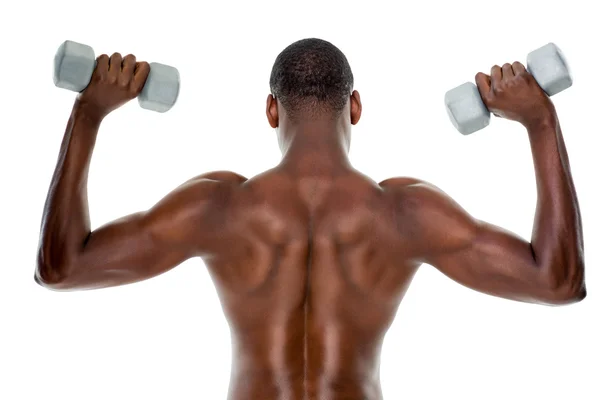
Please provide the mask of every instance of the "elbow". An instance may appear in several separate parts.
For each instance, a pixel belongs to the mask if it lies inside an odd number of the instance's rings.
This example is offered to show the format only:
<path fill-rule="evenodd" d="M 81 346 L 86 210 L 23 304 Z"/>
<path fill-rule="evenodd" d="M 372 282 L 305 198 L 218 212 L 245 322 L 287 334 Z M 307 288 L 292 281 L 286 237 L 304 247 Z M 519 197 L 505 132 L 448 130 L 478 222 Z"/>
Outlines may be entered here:
<path fill-rule="evenodd" d="M 585 284 L 583 271 L 584 271 L 583 263 L 574 268 L 576 272 L 571 279 L 559 281 L 560 280 L 553 280 L 552 284 L 548 285 L 546 302 L 550 305 L 569 305 L 583 301 L 587 296 L 587 289 Z"/>
<path fill-rule="evenodd" d="M 34 281 L 39 285 L 47 289 L 54 290 L 60 290 L 64 288 L 65 282 L 66 280 L 64 276 L 49 271 L 46 267 L 38 265 L 34 275 Z"/>
<path fill-rule="evenodd" d="M 47 289 L 56 291 L 69 289 L 67 288 L 68 283 L 67 274 L 63 271 L 66 271 L 66 268 L 58 268 L 54 265 L 45 262 L 41 253 L 38 257 L 36 270 L 34 276 L 35 283 Z"/>
<path fill-rule="evenodd" d="M 553 291 L 545 301 L 549 305 L 556 306 L 560 306 L 569 305 L 583 301 L 587 295 L 587 290 L 585 284 L 580 284 L 576 289 L 569 286 L 566 286 Z"/>

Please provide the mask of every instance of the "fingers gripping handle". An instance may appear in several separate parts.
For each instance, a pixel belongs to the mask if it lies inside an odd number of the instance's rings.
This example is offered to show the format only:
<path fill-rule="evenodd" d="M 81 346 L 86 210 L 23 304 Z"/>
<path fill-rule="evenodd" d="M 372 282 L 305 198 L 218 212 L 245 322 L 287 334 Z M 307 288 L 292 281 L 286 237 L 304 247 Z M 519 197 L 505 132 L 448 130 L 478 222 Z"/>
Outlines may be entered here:
<path fill-rule="evenodd" d="M 77 92 L 83 91 L 88 85 L 96 65 L 96 60 L 93 49 L 87 45 L 67 40 L 60 45 L 54 59 L 54 71 L 53 78 L 55 86 Z M 138 101 L 141 107 L 147 109 L 159 112 L 166 112 L 174 105 L 178 98 L 180 86 L 180 75 L 176 68 L 161 63 L 150 63 L 150 72 L 143 89 L 138 97 Z"/>
<path fill-rule="evenodd" d="M 468 135 L 486 127 L 490 121 L 490 113 L 480 96 L 477 86 L 471 82 L 467 82 L 445 93 L 445 103 L 446 111 L 454 127 L 463 135 Z M 548 96 L 552 96 L 570 87 L 573 83 L 569 67 L 561 50 L 553 43 L 549 43 L 529 53 L 527 57 L 527 69 Z"/>

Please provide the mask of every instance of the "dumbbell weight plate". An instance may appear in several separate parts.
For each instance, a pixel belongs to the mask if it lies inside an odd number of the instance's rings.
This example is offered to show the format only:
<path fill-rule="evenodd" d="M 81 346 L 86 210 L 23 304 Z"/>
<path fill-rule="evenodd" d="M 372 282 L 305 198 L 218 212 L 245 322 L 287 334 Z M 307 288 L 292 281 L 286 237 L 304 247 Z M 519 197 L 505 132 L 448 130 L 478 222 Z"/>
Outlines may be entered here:
<path fill-rule="evenodd" d="M 150 73 L 142 90 L 138 97 L 138 101 L 141 107 L 147 109 L 159 112 L 166 112 L 174 105 L 178 98 L 180 85 L 180 76 L 177 68 L 154 62 L 150 64 Z"/>
<path fill-rule="evenodd" d="M 490 122 L 490 114 L 481 97 L 478 89 L 475 83 L 467 82 L 447 92 L 446 92 L 444 101 L 447 113 L 454 127 L 463 135 L 468 135 L 488 126 Z"/>
<path fill-rule="evenodd" d="M 527 57 L 527 69 L 531 74 L 539 85 L 545 92 L 548 96 L 552 96 L 572 86 L 573 82 L 570 70 L 565 57 L 561 50 L 553 43 L 549 43 L 529 53 Z"/>
<path fill-rule="evenodd" d="M 90 46 L 67 40 L 61 44 L 55 56 L 54 61 L 53 82 L 58 87 L 77 92 L 83 91 L 89 83 L 96 64 L 94 52 Z"/>

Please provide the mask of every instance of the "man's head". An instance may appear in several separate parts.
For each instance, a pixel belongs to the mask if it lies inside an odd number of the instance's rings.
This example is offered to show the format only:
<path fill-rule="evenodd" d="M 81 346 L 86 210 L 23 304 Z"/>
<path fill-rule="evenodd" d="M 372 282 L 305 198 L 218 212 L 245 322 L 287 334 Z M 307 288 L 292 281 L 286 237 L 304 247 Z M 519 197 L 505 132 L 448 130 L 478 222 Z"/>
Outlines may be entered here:
<path fill-rule="evenodd" d="M 353 92 L 353 75 L 349 64 L 345 56 L 336 46 L 324 40 L 314 38 L 298 40 L 288 46 L 277 56 L 272 69 L 269 82 L 272 96 L 269 96 L 268 105 L 276 99 L 283 108 L 286 115 L 290 120 L 295 121 L 306 119 L 325 118 L 335 119 L 340 117 L 347 106 L 350 99 L 353 98 L 360 103 L 357 92 Z"/>

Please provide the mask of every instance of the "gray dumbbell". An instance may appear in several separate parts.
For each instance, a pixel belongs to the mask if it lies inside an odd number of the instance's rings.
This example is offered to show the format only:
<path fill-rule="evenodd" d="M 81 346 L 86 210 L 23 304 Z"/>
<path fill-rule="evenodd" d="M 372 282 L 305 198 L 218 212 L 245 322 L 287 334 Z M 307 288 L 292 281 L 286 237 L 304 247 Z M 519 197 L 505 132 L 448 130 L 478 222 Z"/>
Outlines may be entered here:
<path fill-rule="evenodd" d="M 83 91 L 89 83 L 96 64 L 96 59 L 93 49 L 89 46 L 67 40 L 59 47 L 54 60 L 54 84 L 58 87 L 77 92 Z M 159 112 L 167 112 L 175 103 L 179 94 L 180 80 L 178 69 L 170 66 L 158 63 L 150 63 L 150 70 L 149 75 L 141 92 L 138 97 L 139 104 L 143 108 Z"/>
<path fill-rule="evenodd" d="M 470 81 L 449 91 L 445 95 L 445 102 L 446 110 L 451 121 L 457 130 L 464 135 L 470 134 L 487 126 L 490 121 L 490 113 L 482 101 L 477 86 Z M 550 43 L 529 53 L 527 57 L 527 69 L 548 96 L 552 96 L 572 86 L 572 79 L 568 65 L 560 49 L 554 43 Z"/>

